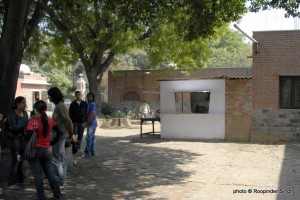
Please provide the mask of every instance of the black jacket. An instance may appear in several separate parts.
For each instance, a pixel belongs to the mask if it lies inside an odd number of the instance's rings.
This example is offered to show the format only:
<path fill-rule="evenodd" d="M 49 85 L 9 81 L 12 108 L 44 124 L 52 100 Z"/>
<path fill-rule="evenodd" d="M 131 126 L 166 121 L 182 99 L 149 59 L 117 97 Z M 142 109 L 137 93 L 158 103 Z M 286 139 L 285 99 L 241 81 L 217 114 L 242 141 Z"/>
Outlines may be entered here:
<path fill-rule="evenodd" d="M 72 122 L 78 123 L 82 123 L 86 122 L 87 118 L 87 102 L 83 101 L 81 101 L 80 105 L 74 100 L 75 101 L 71 102 L 69 109 L 69 115 Z"/>
<path fill-rule="evenodd" d="M 25 135 L 25 131 L 27 127 L 28 119 L 28 115 L 26 111 L 23 112 L 23 117 L 18 116 L 15 111 L 10 111 L 8 115 L 7 116 L 7 120 L 9 127 L 9 129 L 12 134 L 10 138 L 7 139 L 17 139 L 21 138 Z"/>

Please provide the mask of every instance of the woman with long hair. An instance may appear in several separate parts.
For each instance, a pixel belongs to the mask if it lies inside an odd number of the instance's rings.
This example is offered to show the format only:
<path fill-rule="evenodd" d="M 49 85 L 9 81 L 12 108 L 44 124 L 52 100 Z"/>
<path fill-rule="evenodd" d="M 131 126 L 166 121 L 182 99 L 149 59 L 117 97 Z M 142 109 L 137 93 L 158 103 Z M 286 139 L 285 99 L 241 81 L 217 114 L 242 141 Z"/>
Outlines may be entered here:
<path fill-rule="evenodd" d="M 49 151 L 50 146 L 54 145 L 60 138 L 63 133 L 58 127 L 54 121 L 47 116 L 46 112 L 47 108 L 47 105 L 44 101 L 40 100 L 33 105 L 35 115 L 29 120 L 25 137 L 24 137 L 22 145 L 19 151 L 18 159 L 22 161 L 23 152 L 26 144 L 30 139 L 34 129 L 37 131 L 36 152 L 34 158 L 28 160 L 29 165 L 34 178 L 34 181 L 37 193 L 37 199 L 42 200 L 46 199 L 43 183 L 43 171 L 46 176 L 49 182 L 51 188 L 53 192 L 54 199 L 61 199 L 61 192 L 57 180 L 55 179 L 51 163 L 51 155 Z M 53 129 L 56 134 L 53 140 L 51 142 L 51 133 Z"/>
<path fill-rule="evenodd" d="M 57 143 L 53 146 L 52 151 L 52 163 L 54 170 L 54 175 L 57 180 L 59 185 L 61 189 L 65 187 L 66 187 L 67 162 L 65 150 L 65 142 L 67 138 L 67 137 L 72 138 L 73 132 L 73 127 L 71 119 L 69 117 L 69 113 L 64 104 L 63 100 L 63 96 L 60 90 L 56 87 L 53 87 L 48 90 L 48 96 L 49 100 L 55 104 L 55 107 L 52 116 L 52 118 L 63 133 L 63 135 Z"/>
<path fill-rule="evenodd" d="M 21 189 L 19 185 L 19 184 L 23 183 L 25 178 L 22 169 L 23 162 L 18 162 L 17 157 L 20 146 L 23 138 L 25 134 L 25 130 L 28 122 L 28 115 L 25 109 L 26 109 L 26 101 L 25 97 L 19 96 L 17 97 L 16 97 L 10 111 L 7 116 L 7 120 L 9 127 L 8 126 L 9 131 L 8 140 L 8 146 L 11 152 L 11 161 L 7 188 L 10 189 L 14 190 Z"/>

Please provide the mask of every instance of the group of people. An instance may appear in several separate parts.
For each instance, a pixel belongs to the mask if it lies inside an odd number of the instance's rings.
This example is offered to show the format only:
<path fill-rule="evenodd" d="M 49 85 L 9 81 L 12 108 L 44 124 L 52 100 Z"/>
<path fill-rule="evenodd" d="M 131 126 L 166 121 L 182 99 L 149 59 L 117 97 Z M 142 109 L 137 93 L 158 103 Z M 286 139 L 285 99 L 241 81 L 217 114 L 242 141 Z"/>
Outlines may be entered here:
<path fill-rule="evenodd" d="M 23 184 L 25 177 L 22 170 L 23 158 L 23 152 L 26 145 L 35 130 L 37 134 L 36 140 L 36 150 L 34 158 L 28 160 L 29 166 L 33 176 L 38 200 L 46 199 L 43 184 L 43 171 L 47 179 L 52 190 L 54 199 L 61 199 L 61 191 L 67 184 L 66 180 L 67 168 L 67 163 L 65 147 L 67 140 L 71 140 L 77 151 L 80 151 L 84 128 L 87 128 L 86 141 L 87 145 L 84 151 L 84 157 L 95 156 L 95 133 L 97 125 L 96 115 L 97 116 L 96 104 L 94 102 L 94 93 L 87 93 L 87 102 L 82 100 L 82 96 L 80 91 L 75 91 L 75 100 L 72 102 L 68 111 L 64 104 L 62 92 L 56 87 L 48 89 L 48 95 L 49 101 L 54 103 L 55 107 L 53 112 L 52 119 L 48 117 L 46 113 L 47 109 L 47 105 L 45 101 L 39 100 L 34 103 L 33 108 L 32 116 L 28 116 L 26 109 L 26 99 L 21 96 L 15 98 L 11 111 L 7 116 L 7 120 L 9 129 L 8 142 L 8 146 L 11 152 L 11 162 L 7 188 L 14 190 L 21 189 L 20 184 Z"/>

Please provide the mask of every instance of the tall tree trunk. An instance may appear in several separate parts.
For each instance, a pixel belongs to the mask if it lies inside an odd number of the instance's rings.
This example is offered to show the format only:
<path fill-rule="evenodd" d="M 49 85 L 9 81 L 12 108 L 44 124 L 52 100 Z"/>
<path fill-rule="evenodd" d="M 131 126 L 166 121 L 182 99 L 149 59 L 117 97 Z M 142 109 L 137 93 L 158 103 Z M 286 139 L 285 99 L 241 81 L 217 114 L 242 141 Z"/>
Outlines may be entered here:
<path fill-rule="evenodd" d="M 7 3 L 8 8 L 4 18 L 4 24 L 2 29 L 2 33 L 0 41 L 0 89 L 1 93 L 0 98 L 0 107 L 2 107 L 2 112 L 6 113 L 8 112 L 13 101 L 15 95 L 20 64 L 22 59 L 24 49 L 22 43 L 25 22 L 27 18 L 27 5 L 32 1 L 24 0 L 21 1 L 17 0 L 9 0 Z"/>
<path fill-rule="evenodd" d="M 33 32 L 44 15 L 44 13 L 41 9 L 47 6 L 48 0 L 41 0 L 37 1 L 31 0 L 3 0 L 4 13 L 2 30 L 0 42 L 0 111 L 6 114 L 9 110 L 15 96 L 20 65 L 21 63 L 25 47 L 26 47 Z M 29 10 L 34 11 L 29 13 Z"/>
<path fill-rule="evenodd" d="M 92 92 L 95 96 L 95 102 L 97 106 L 98 109 L 100 109 L 100 90 L 101 82 L 103 74 L 97 76 L 97 74 L 95 68 L 91 69 L 93 70 L 86 70 L 86 72 L 88 80 L 89 92 Z M 100 112 L 100 110 L 97 111 Z"/>

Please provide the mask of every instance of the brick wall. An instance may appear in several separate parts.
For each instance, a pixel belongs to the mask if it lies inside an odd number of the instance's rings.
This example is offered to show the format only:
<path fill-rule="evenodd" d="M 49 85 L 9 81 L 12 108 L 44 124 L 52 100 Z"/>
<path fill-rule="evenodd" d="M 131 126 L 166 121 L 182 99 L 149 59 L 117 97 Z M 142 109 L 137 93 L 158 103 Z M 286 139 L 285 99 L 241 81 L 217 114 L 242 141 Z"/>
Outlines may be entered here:
<path fill-rule="evenodd" d="M 188 77 L 181 73 L 181 70 L 170 71 L 156 70 L 130 70 L 110 71 L 108 75 L 108 83 L 109 87 L 108 92 L 108 99 L 109 103 L 119 102 L 123 101 L 124 94 L 129 91 L 134 91 L 139 94 L 141 100 L 159 101 L 159 80 L 173 79 L 198 79 L 221 78 L 229 76 L 236 77 L 251 77 L 252 71 L 248 68 L 208 68 L 210 69 L 187 70 L 189 73 Z"/>
<path fill-rule="evenodd" d="M 126 112 L 131 111 L 137 115 L 138 115 L 141 102 L 145 100 L 150 106 L 154 111 L 159 108 L 160 95 L 159 94 L 159 83 L 157 80 L 157 78 L 162 76 L 157 72 L 153 71 L 149 74 L 144 73 L 147 71 L 143 71 L 137 70 L 139 71 L 110 71 L 108 75 L 108 102 L 115 108 L 122 111 Z M 130 101 L 131 100 L 124 101 L 123 98 L 127 92 L 135 92 L 139 96 L 140 100 Z"/>
<path fill-rule="evenodd" d="M 119 71 L 110 71 L 108 75 L 108 102 L 116 109 L 128 112 L 129 110 L 137 114 L 141 101 L 146 100 L 152 109 L 155 111 L 160 108 L 160 84 L 159 80 L 173 79 L 209 79 L 230 77 L 241 78 L 251 78 L 252 72 L 250 68 L 207 68 L 209 69 L 187 70 L 190 76 L 186 76 L 179 70 L 172 71 L 154 70 L 147 71 L 143 70 Z M 226 81 L 228 94 L 227 102 L 229 107 L 227 114 L 228 119 L 227 123 L 228 127 L 226 131 L 229 140 L 245 141 L 249 139 L 249 128 L 251 121 L 250 112 L 248 112 L 251 93 L 251 79 L 244 79 L 240 80 L 230 80 Z M 136 92 L 140 96 L 140 101 L 124 101 L 123 98 L 126 93 L 132 91 Z M 244 124 L 240 126 L 235 127 L 236 117 L 246 112 L 247 117 L 244 117 Z M 245 103 L 245 106 L 241 105 Z M 243 109 L 240 111 L 237 109 Z M 242 110 L 246 108 L 246 111 Z M 231 118 L 230 115 L 234 115 Z"/>
<path fill-rule="evenodd" d="M 225 109 L 226 107 L 225 114 L 225 139 L 228 141 L 240 141 L 244 142 L 249 141 L 252 122 L 251 118 L 252 114 L 252 79 L 238 79 L 236 80 L 226 80 Z"/>
<path fill-rule="evenodd" d="M 294 31 L 278 31 L 254 32 L 253 36 L 258 42 L 258 53 L 255 52 L 255 44 L 253 47 L 253 84 L 253 123 L 251 137 L 251 141 L 261 141 L 272 142 L 281 141 L 300 140 L 298 126 L 299 110 L 295 110 L 279 109 L 279 76 L 289 76 L 300 75 L 300 31 L 296 30 Z"/>

